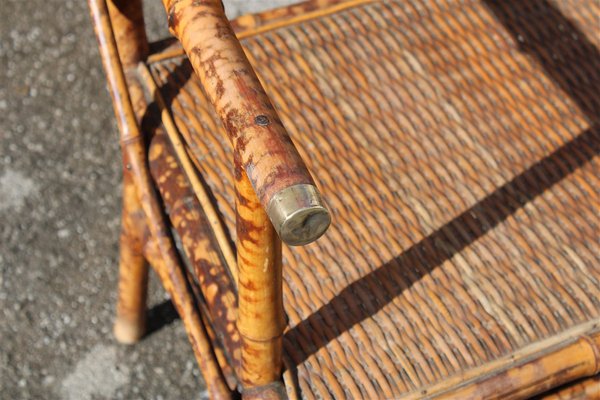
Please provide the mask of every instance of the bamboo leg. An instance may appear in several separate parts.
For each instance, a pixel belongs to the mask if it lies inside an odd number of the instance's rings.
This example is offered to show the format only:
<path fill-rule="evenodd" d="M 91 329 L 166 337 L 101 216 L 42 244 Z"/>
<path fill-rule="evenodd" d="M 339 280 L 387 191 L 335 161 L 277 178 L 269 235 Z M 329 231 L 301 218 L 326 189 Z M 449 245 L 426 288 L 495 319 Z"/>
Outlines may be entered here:
<path fill-rule="evenodd" d="M 181 317 L 191 343 L 194 354 L 203 374 L 211 399 L 229 399 L 233 397 L 227 386 L 221 369 L 217 360 L 224 357 L 221 349 L 211 346 L 211 337 L 215 336 L 205 316 L 196 307 L 192 292 L 188 290 L 182 270 L 173 270 L 169 265 L 177 262 L 174 258 L 174 254 L 170 251 L 163 253 L 156 240 L 149 240 L 145 246 L 145 253 L 153 268 L 160 278 L 163 285 Z"/>
<path fill-rule="evenodd" d="M 167 227 L 164 221 L 164 215 L 153 187 L 150 175 L 147 167 L 146 150 L 141 137 L 135 125 L 129 125 L 136 130 L 135 135 L 122 142 L 127 154 L 131 161 L 132 171 L 139 191 L 141 204 L 148 224 L 148 229 L 153 241 L 162 257 L 163 263 L 155 268 L 165 288 L 170 294 L 183 321 L 199 365 L 204 375 L 211 398 L 220 399 L 230 399 L 231 395 L 217 361 L 191 292 Z M 133 95 L 137 96 L 137 88 L 132 88 Z"/>
<path fill-rule="evenodd" d="M 245 172 L 239 168 L 236 172 L 237 210 L 237 249 L 239 289 L 238 329 L 242 338 L 242 354 L 241 377 L 244 388 L 243 394 L 244 398 L 280 398 L 285 394 L 280 379 L 282 364 L 282 336 L 284 325 L 282 298 L 281 243 L 267 215 L 259 201 Z"/>
<path fill-rule="evenodd" d="M 143 213 L 134 180 L 127 166 L 129 162 L 123 149 L 123 203 L 120 245 L 119 288 L 119 298 L 117 306 L 117 316 L 114 328 L 114 333 L 117 340 L 122 343 L 129 344 L 137 342 L 145 334 L 146 324 L 146 306 L 148 271 L 148 267 L 142 253 L 145 240 L 144 236 L 146 227 Z M 148 52 L 148 44 L 145 32 L 141 0 L 107 0 L 107 6 L 118 47 L 119 56 L 123 65 L 127 66 L 134 65 L 145 58 Z M 146 107 L 140 107 L 141 113 Z"/>
<path fill-rule="evenodd" d="M 135 65 L 146 58 L 149 51 L 149 47 L 146 35 L 143 13 L 142 0 L 108 0 L 107 5 L 118 49 L 119 57 L 124 67 L 129 67 Z"/>
<path fill-rule="evenodd" d="M 143 255 L 143 248 L 145 240 L 145 225 L 144 216 L 133 179 L 127 169 L 124 167 L 123 182 L 123 205 L 120 244 L 119 279 L 117 314 L 114 326 L 114 334 L 119 343 L 130 344 L 137 342 L 145 334 L 146 326 L 146 306 L 148 279 L 148 266 Z"/>
<path fill-rule="evenodd" d="M 179 312 L 184 322 L 200 367 L 205 377 L 208 390 L 213 398 L 223 399 L 230 398 L 231 394 L 219 367 L 206 332 L 200 320 L 199 314 L 188 287 L 187 282 L 180 265 L 160 207 L 147 166 L 146 149 L 137 121 L 133 104 L 137 104 L 138 100 L 143 98 L 141 88 L 135 86 L 127 87 L 125 75 L 119 58 L 115 39 L 105 0 L 89 0 L 90 9 L 99 45 L 100 52 L 108 80 L 110 93 L 113 99 L 113 105 L 121 134 L 121 145 L 131 167 L 131 175 L 134 181 L 141 207 L 146 218 L 149 233 L 155 242 L 158 250 L 163 256 L 164 266 L 157 270 L 166 288 L 172 295 Z M 132 97 L 128 89 L 132 91 Z"/>

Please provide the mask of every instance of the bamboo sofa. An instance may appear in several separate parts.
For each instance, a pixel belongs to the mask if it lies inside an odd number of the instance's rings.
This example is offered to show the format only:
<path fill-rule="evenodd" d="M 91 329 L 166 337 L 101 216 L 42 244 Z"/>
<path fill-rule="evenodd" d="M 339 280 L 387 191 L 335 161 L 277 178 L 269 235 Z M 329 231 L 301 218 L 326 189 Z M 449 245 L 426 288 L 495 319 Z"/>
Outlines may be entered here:
<path fill-rule="evenodd" d="M 600 256 L 598 245 L 600 114 L 600 3 L 589 0 L 463 0 L 349 1 L 317 0 L 228 21 L 218 0 L 163 0 L 173 38 L 148 44 L 139 0 L 88 0 L 119 126 L 123 157 L 123 212 L 116 338 L 132 344 L 145 334 L 148 264 L 156 271 L 181 317 L 212 398 L 406 398 L 522 398 L 537 395 L 559 398 L 599 396 L 600 344 Z"/>

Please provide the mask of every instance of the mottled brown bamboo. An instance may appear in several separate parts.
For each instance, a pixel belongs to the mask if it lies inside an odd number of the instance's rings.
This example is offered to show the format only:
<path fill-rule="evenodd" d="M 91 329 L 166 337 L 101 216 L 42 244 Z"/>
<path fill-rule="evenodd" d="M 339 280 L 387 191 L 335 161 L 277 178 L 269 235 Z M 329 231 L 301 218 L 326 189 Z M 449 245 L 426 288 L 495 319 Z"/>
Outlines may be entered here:
<path fill-rule="evenodd" d="M 146 309 L 146 300 L 148 269 L 142 253 L 145 237 L 145 223 L 140 201 L 131 173 L 127 167 L 127 156 L 123 154 L 123 201 L 120 246 L 119 277 L 119 291 L 117 309 L 117 315 L 114 327 L 114 333 L 117 340 L 123 343 L 133 343 L 139 340 L 145 333 Z M 148 44 L 145 32 L 141 4 L 141 0 L 126 1 L 120 0 L 109 0 L 107 4 L 116 39 L 119 56 L 123 65 L 133 65 L 146 58 L 148 51 Z"/>
<path fill-rule="evenodd" d="M 178 268 L 174 271 L 169 264 L 178 263 L 173 252 L 164 253 L 157 240 L 152 239 L 146 243 L 145 252 L 165 289 L 169 294 L 178 313 L 182 319 L 195 356 L 202 372 L 211 398 L 220 399 L 229 399 L 233 397 L 227 385 L 223 372 L 219 367 L 216 354 L 218 350 L 211 341 L 202 317 L 197 308 L 195 301 L 192 297 L 183 272 Z"/>
<path fill-rule="evenodd" d="M 240 40 L 266 32 L 294 24 L 312 20 L 338 12 L 365 3 L 376 1 L 377 0 L 309 0 L 296 4 L 291 7 L 284 7 L 255 14 L 246 14 L 241 16 L 234 20 L 230 21 L 237 38 Z M 185 52 L 182 47 L 174 47 L 169 50 L 149 55 L 147 62 L 151 63 L 183 55 Z"/>
<path fill-rule="evenodd" d="M 177 261 L 177 257 L 170 237 L 166 228 L 146 163 L 146 151 L 138 125 L 121 63 L 118 57 L 117 48 L 105 0 L 90 0 L 89 3 L 105 71 L 107 76 L 110 91 L 121 134 L 121 143 L 126 153 L 151 235 L 156 242 L 165 262 L 165 268 L 158 271 L 165 286 L 171 288 L 170 292 L 175 296 L 173 299 L 184 322 L 197 359 L 204 374 L 209 392 L 216 398 L 229 398 L 231 394 L 226 384 L 218 365 L 183 273 Z"/>
<path fill-rule="evenodd" d="M 210 313 L 208 305 L 203 300 L 203 296 L 198 293 L 194 293 L 195 300 L 200 310 L 199 314 L 202 326 L 206 332 L 212 348 L 210 349 L 217 360 L 229 388 L 233 391 L 237 390 L 239 383 L 233 363 L 218 338 L 218 334 L 214 330 L 212 326 L 212 322 L 209 317 Z M 172 281 L 166 272 L 167 268 L 165 264 L 166 259 L 160 251 L 155 240 L 149 240 L 144 247 L 144 254 L 160 278 L 167 293 L 169 293 L 176 308 L 180 314 L 183 310 L 181 301 L 181 294 L 176 292 Z M 184 319 L 184 326 L 190 338 L 197 334 L 193 332 L 197 327 L 187 324 Z M 193 284 L 193 280 L 188 278 L 193 293 L 200 289 Z M 194 353 L 198 350 L 191 340 Z M 201 371 L 206 380 L 205 370 Z M 211 399 L 214 394 L 211 390 Z M 216 398 L 222 397 L 219 393 Z"/>
<path fill-rule="evenodd" d="M 229 135 L 237 156 L 236 173 L 242 169 L 246 172 L 259 199 L 283 240 L 290 244 L 305 244 L 315 240 L 325 232 L 330 222 L 329 214 L 323 206 L 311 176 L 286 131 L 247 58 L 225 15 L 221 1 L 217 0 L 194 1 L 190 0 L 163 0 L 168 13 L 170 30 L 178 37 Z M 283 191 L 295 187 L 301 193 Z"/>
<path fill-rule="evenodd" d="M 283 188 L 296 184 L 312 184 L 312 179 L 285 131 L 263 88 L 248 61 L 224 13 L 222 2 L 218 0 L 195 1 L 191 0 L 164 0 L 169 18 L 169 27 L 181 42 L 212 103 L 230 135 L 235 149 L 239 151 L 241 164 L 249 173 L 250 180 L 256 187 L 257 194 L 266 209 L 272 195 Z"/>
<path fill-rule="evenodd" d="M 278 381 L 270 384 L 258 387 L 254 387 L 245 389 L 243 393 L 243 400 L 278 400 L 287 399 L 288 397 L 285 387 L 282 382 Z"/>
<path fill-rule="evenodd" d="M 305 160 L 310 160 L 340 220 L 326 238 L 307 248 L 285 249 L 284 287 L 291 328 L 284 337 L 288 395 L 309 398 L 421 398 L 438 394 L 449 396 L 457 390 L 488 393 L 473 386 L 493 384 L 509 397 L 548 389 L 541 381 L 557 384 L 578 377 L 535 361 L 547 357 L 557 365 L 570 365 L 570 356 L 587 357 L 586 351 L 558 352 L 574 343 L 574 338 L 592 336 L 598 320 L 598 256 L 594 251 L 598 201 L 596 195 L 599 140 L 595 117 L 582 115 L 578 108 L 590 111 L 598 102 L 598 54 L 587 42 L 599 43 L 594 30 L 599 8 L 594 3 L 534 1 L 506 2 L 523 5 L 522 12 L 507 11 L 527 21 L 503 28 L 485 5 L 497 2 L 375 2 L 329 15 L 323 10 L 317 18 L 295 17 L 293 8 L 271 14 L 283 20 L 268 28 L 262 16 L 243 44 Z M 170 60 L 160 55 L 160 63 L 151 67 L 163 93 L 169 94 L 169 109 L 217 202 L 233 198 L 229 166 L 215 154 L 231 154 L 221 140 L 225 136 L 209 111 L 199 83 L 182 57 Z M 234 230 L 235 212 L 229 204 L 218 204 L 224 220 Z M 268 395 L 267 386 L 245 390 L 244 397 Z M 534 53 L 542 51 L 544 60 L 555 59 L 558 63 L 536 62 Z M 573 367 L 574 372 L 588 373 L 587 368 Z M 556 7 L 566 16 L 556 18 Z"/>
<path fill-rule="evenodd" d="M 236 293 L 231 278 L 223 267 L 223 260 L 219 251 L 214 251 L 217 247 L 204 211 L 195 196 L 186 177 L 182 171 L 172 146 L 165 134 L 161 133 L 154 136 L 151 142 L 149 153 L 150 170 L 156 182 L 172 225 L 178 233 L 183 249 L 192 268 L 195 272 L 214 328 L 218 335 L 226 351 L 229 364 L 237 366 L 239 362 L 239 354 L 240 340 L 236 325 L 237 305 Z"/>
<path fill-rule="evenodd" d="M 142 0 L 108 0 L 107 4 L 120 59 L 123 66 L 128 67 L 136 64 L 147 57 L 149 50 L 148 42 L 145 29 L 142 4 Z"/>
<path fill-rule="evenodd" d="M 551 391 L 536 398 L 536 400 L 596 400 L 600 399 L 600 375 L 596 375 L 591 377 L 568 384 Z"/>
<path fill-rule="evenodd" d="M 282 335 L 285 322 L 284 317 L 282 299 L 281 242 L 278 238 L 245 173 L 242 172 L 235 184 L 236 189 L 237 231 L 237 255 L 239 271 L 238 300 L 238 329 L 242 338 L 242 354 L 241 377 L 245 390 L 272 384 L 280 379 L 281 369 Z"/>
<path fill-rule="evenodd" d="M 473 385 L 469 385 L 444 397 L 448 399 L 464 398 L 488 400 L 499 399 L 526 399 L 532 395 L 547 391 L 552 388 L 581 377 L 594 375 L 600 372 L 600 334 L 596 333 L 595 335 L 581 338 L 574 343 L 550 354 L 541 356 L 520 366 L 501 373 L 495 373 L 487 378 Z"/>
<path fill-rule="evenodd" d="M 117 315 L 114 327 L 114 333 L 117 340 L 122 343 L 129 344 L 136 342 L 145 334 L 146 326 L 146 306 L 148 279 L 148 266 L 143 255 L 143 248 L 145 240 L 146 230 L 145 217 L 143 213 L 133 178 L 126 167 L 124 168 L 123 179 L 123 201 L 120 242 L 119 275 L 119 281 L 117 311 Z M 124 155 L 124 165 L 129 164 Z"/>
<path fill-rule="evenodd" d="M 185 149 L 179 133 L 172 119 L 164 101 L 153 79 L 146 66 L 141 64 L 138 69 L 142 78 L 152 93 L 153 97 L 159 106 L 161 111 L 162 122 L 184 171 L 191 185 L 195 195 L 207 217 L 209 225 L 217 241 L 228 268 L 233 278 L 233 284 L 237 287 L 238 277 L 238 273 L 234 253 L 228 236 L 212 201 L 203 184 L 201 183 L 196 171 Z"/>
<path fill-rule="evenodd" d="M 577 379 L 594 375 L 600 373 L 600 320 L 596 319 L 565 331 L 541 342 L 535 343 L 503 358 L 464 372 L 432 386 L 406 396 L 406 399 L 417 399 L 426 396 L 449 399 L 524 399 Z"/>
<path fill-rule="evenodd" d="M 283 7 L 278 9 L 265 11 L 260 13 L 243 15 L 232 21 L 232 26 L 238 39 L 241 39 L 290 25 L 312 20 L 350 8 L 365 3 L 375 1 L 373 0 L 310 0 L 297 3 L 289 7 Z"/>

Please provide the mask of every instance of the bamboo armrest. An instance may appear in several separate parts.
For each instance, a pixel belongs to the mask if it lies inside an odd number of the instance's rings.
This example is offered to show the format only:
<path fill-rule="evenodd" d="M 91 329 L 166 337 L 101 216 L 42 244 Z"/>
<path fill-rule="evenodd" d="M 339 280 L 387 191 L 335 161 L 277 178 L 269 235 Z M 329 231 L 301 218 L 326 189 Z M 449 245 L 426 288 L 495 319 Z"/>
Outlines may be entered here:
<path fill-rule="evenodd" d="M 181 42 L 208 96 L 230 137 L 233 146 L 236 179 L 245 170 L 260 201 L 281 239 L 289 245 L 302 245 L 314 241 L 324 233 L 330 224 L 330 216 L 323 204 L 313 180 L 298 152 L 287 133 L 247 58 L 225 14 L 221 0 L 163 0 L 169 19 L 170 30 Z"/>

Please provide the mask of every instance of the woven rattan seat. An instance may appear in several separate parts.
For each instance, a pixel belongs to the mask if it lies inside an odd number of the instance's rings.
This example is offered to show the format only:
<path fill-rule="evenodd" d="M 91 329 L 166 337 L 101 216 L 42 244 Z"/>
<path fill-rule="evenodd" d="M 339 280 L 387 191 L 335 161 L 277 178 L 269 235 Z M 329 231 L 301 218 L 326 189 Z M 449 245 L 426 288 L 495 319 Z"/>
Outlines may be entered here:
<path fill-rule="evenodd" d="M 528 345 L 588 324 L 598 317 L 598 252 L 596 246 L 599 130 L 598 125 L 598 54 L 583 36 L 569 38 L 561 31 L 558 10 L 542 3 L 492 7 L 478 1 L 444 4 L 388 2 L 359 4 L 341 11 L 247 36 L 241 41 L 310 171 L 319 178 L 335 221 L 327 235 L 310 246 L 284 249 L 284 305 L 290 323 L 284 341 L 288 367 L 296 370 L 300 391 L 306 395 L 358 398 L 394 397 L 429 386 L 512 353 Z M 198 168 L 214 196 L 231 235 L 235 235 L 234 195 L 230 144 L 186 58 L 174 57 L 150 64 L 164 97 L 170 99 L 173 118 L 198 161 Z M 574 3 L 561 5 L 574 22 L 565 29 L 592 32 L 590 12 Z"/>
<path fill-rule="evenodd" d="M 313 176 L 333 219 L 331 227 L 317 242 L 301 247 L 283 247 L 283 301 L 287 325 L 283 338 L 284 381 L 288 395 L 306 398 L 391 398 L 445 395 L 455 398 L 525 397 L 577 378 L 598 374 L 600 339 L 600 255 L 598 248 L 600 117 L 600 37 L 597 33 L 600 4 L 586 1 L 319 1 L 232 21 L 239 39 L 285 127 Z M 240 338 L 235 325 L 236 302 L 230 296 L 234 284 L 205 212 L 199 204 L 176 150 L 163 130 L 177 131 L 231 243 L 236 241 L 236 206 L 234 154 L 227 134 L 181 46 L 167 41 L 156 45 L 143 70 L 130 78 L 142 84 L 151 112 L 162 107 L 162 122 L 146 111 L 141 128 L 155 132 L 149 151 L 150 169 L 196 286 L 197 298 L 206 306 L 205 323 L 228 384 L 235 387 L 240 363 Z"/>

